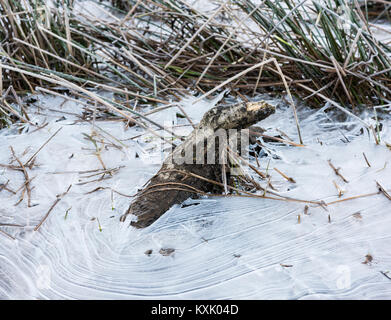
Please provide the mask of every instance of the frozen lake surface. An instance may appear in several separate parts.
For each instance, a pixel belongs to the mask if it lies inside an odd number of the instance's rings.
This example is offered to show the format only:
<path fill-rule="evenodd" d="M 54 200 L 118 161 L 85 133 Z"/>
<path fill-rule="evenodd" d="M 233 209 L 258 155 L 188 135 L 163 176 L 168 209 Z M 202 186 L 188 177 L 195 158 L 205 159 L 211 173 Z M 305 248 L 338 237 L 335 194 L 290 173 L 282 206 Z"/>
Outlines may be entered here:
<path fill-rule="evenodd" d="M 373 136 L 354 118 L 345 118 L 333 113 L 300 107 L 299 115 L 305 148 L 270 142 L 265 143 L 268 157 L 259 158 L 260 167 L 271 175 L 271 183 L 282 195 L 305 200 L 323 200 L 329 206 L 310 205 L 306 215 L 303 203 L 239 197 L 215 198 L 188 201 L 191 206 L 175 206 L 150 227 L 140 231 L 118 221 L 132 199 L 125 196 L 134 194 L 160 168 L 161 154 L 157 147 L 157 138 L 134 127 L 125 130 L 123 121 L 96 121 L 96 126 L 77 118 L 84 106 L 59 98 L 41 98 L 30 109 L 32 121 L 47 125 L 39 130 L 29 125 L 15 125 L 0 131 L 0 164 L 10 164 L 12 145 L 19 158 L 24 162 L 60 128 L 56 136 L 38 153 L 35 168 L 27 169 L 32 182 L 31 207 L 27 207 L 27 196 L 17 206 L 22 190 L 15 194 L 3 189 L 0 193 L 0 230 L 7 233 L 0 233 L 0 299 L 188 299 L 366 299 L 391 298 L 391 256 L 390 252 L 391 202 L 384 194 L 378 192 L 376 180 L 387 190 L 391 190 L 391 150 L 384 144 L 391 141 L 390 118 L 382 114 L 381 143 L 376 146 Z M 292 111 L 281 102 L 275 101 L 277 113 L 258 124 L 267 130 L 267 135 L 279 135 L 278 129 L 298 142 Z M 195 98 L 189 97 L 181 103 L 195 123 L 217 100 L 192 104 Z M 7 187 L 16 192 L 25 182 L 22 172 L 1 167 L 0 183 L 8 183 Z M 175 120 L 176 107 L 150 115 L 160 123 Z M 53 209 L 38 231 L 33 230 L 56 200 L 56 195 L 64 192 L 72 183 L 72 188 Z M 84 134 L 91 135 L 94 129 L 99 146 L 105 145 L 97 159 L 95 145 Z M 349 182 L 343 182 L 328 165 L 329 158 Z M 373 114 L 367 111 L 359 115 L 368 124 L 376 124 Z M 103 165 L 108 169 L 117 169 L 98 182 Z M 159 254 L 160 248 L 172 248 L 176 250 L 170 257 Z M 297 182 L 291 184 L 272 168 L 277 168 Z M 188 126 L 177 126 L 175 131 L 182 134 L 192 131 Z M 373 195 L 335 203 L 331 202 L 365 194 Z M 333 181 L 345 192 L 341 198 Z M 179 124 L 186 124 L 186 119 L 180 119 Z M 371 166 L 366 164 L 363 151 Z M 148 250 L 153 250 L 149 256 L 144 253 Z"/>

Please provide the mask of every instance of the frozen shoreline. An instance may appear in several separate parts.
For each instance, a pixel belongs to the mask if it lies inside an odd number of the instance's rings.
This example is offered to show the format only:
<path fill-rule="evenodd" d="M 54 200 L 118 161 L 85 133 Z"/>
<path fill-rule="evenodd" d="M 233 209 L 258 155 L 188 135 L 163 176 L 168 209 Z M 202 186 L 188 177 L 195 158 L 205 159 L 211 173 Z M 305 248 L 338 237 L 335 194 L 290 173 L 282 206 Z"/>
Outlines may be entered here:
<path fill-rule="evenodd" d="M 33 179 L 32 203 L 38 205 L 28 208 L 26 200 L 15 206 L 20 196 L 1 191 L 0 222 L 31 226 L 26 228 L 0 227 L 17 240 L 0 235 L 0 298 L 5 299 L 143 299 L 147 298 L 202 299 L 300 299 L 391 298 L 390 280 L 381 273 L 391 270 L 389 247 L 391 220 L 389 213 L 390 201 L 382 194 L 328 206 L 328 212 L 321 208 L 309 207 L 309 215 L 303 214 L 305 204 L 262 199 L 236 198 L 213 198 L 194 201 L 200 204 L 183 208 L 175 206 L 148 229 L 137 230 L 117 221 L 131 200 L 107 189 L 85 194 L 99 187 L 108 187 L 130 196 L 158 170 L 160 156 L 153 151 L 154 138 L 147 134 L 131 142 L 127 139 L 143 133 L 133 127 L 125 131 L 122 122 L 96 121 L 108 146 L 100 154 L 107 168 L 120 168 L 110 179 L 78 185 L 97 178 L 76 172 L 102 168 L 91 143 L 82 133 L 91 134 L 92 125 L 85 122 L 74 123 L 75 116 L 48 111 L 49 106 L 56 108 L 64 101 L 60 98 L 46 98 L 41 101 L 45 115 L 31 115 L 40 125 L 46 120 L 50 124 L 35 132 L 17 134 L 16 125 L 0 131 L 0 163 L 9 164 L 11 144 L 18 155 L 31 147 L 23 159 L 28 159 L 59 127 L 63 129 L 39 152 L 36 163 L 40 165 L 29 172 Z M 390 190 L 391 167 L 384 164 L 391 159 L 391 151 L 384 145 L 384 141 L 391 141 L 390 119 L 384 119 L 381 134 L 382 145 L 377 146 L 365 130 L 360 134 L 361 124 L 350 118 L 344 123 L 331 122 L 323 111 L 301 108 L 299 113 L 305 147 L 298 148 L 270 143 L 265 143 L 274 157 L 260 158 L 260 166 L 265 169 L 270 158 L 270 172 L 273 184 L 283 194 L 302 199 L 331 201 L 339 199 L 333 180 L 346 191 L 343 198 L 377 191 L 375 180 Z M 279 106 L 277 113 L 258 124 L 273 133 L 278 128 L 297 141 L 293 116 L 289 107 Z M 22 173 L 2 168 L 1 183 L 10 180 L 8 187 L 17 190 L 24 182 Z M 214 103 L 199 102 L 196 110 L 190 98 L 183 101 L 183 106 L 195 121 Z M 73 188 L 54 209 L 38 231 L 33 230 L 60 193 L 64 192 L 71 183 Z M 79 114 L 83 108 L 73 102 L 67 102 L 58 110 Z M 329 158 L 350 182 L 345 185 L 327 164 Z M 173 108 L 153 115 L 160 122 L 172 118 Z M 274 171 L 274 166 L 298 182 L 292 185 Z M 159 250 L 167 247 L 176 249 L 173 256 L 161 256 Z M 109 144 L 119 144 L 103 131 L 128 145 L 121 150 Z M 368 253 L 374 258 L 370 264 L 363 264 Z M 183 133 L 192 129 L 187 127 L 177 127 Z M 367 155 L 371 168 L 365 162 L 362 152 Z M 150 256 L 143 254 L 148 249 L 154 250 Z M 345 136 L 350 143 L 343 142 Z"/>

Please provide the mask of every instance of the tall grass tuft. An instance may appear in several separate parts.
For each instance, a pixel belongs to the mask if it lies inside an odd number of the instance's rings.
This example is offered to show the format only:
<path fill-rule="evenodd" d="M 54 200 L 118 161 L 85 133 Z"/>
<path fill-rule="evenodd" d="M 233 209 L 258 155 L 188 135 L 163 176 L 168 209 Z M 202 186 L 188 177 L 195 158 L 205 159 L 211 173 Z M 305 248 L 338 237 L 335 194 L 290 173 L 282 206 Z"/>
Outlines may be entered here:
<path fill-rule="evenodd" d="M 265 8 L 259 9 L 252 15 L 253 19 L 269 40 L 266 44 L 261 44 L 262 48 L 269 47 L 268 54 L 277 56 L 283 65 L 283 71 L 285 75 L 293 79 L 303 78 L 308 80 L 305 86 L 323 95 L 344 105 L 375 104 L 383 103 L 390 98 L 391 54 L 390 47 L 383 44 L 375 39 L 360 8 L 354 6 L 354 2 L 343 0 L 312 1 L 312 7 L 304 7 L 305 2 L 301 2 L 303 6 L 295 6 L 290 0 L 275 1 L 265 0 Z M 249 12 L 256 6 L 249 0 L 235 1 L 244 11 Z M 298 89 L 309 91 L 299 84 Z"/>
<path fill-rule="evenodd" d="M 17 92 L 34 91 L 37 86 L 63 86 L 85 96 L 90 89 L 102 89 L 114 92 L 117 100 L 108 102 L 95 93 L 89 97 L 134 114 L 134 110 L 128 107 L 136 100 L 152 103 L 178 99 L 189 90 L 197 90 L 206 96 L 218 90 L 230 89 L 232 94 L 253 95 L 259 92 L 292 92 L 312 106 L 319 106 L 327 101 L 339 106 L 353 108 L 359 105 L 379 105 L 391 100 L 391 48 L 377 40 L 373 34 L 366 12 L 357 0 L 285 0 L 277 1 L 265 0 L 256 4 L 249 0 L 236 0 L 221 2 L 213 13 L 206 15 L 181 0 L 113 0 L 111 6 L 96 0 L 96 4 L 108 18 L 98 18 L 84 12 L 76 12 L 73 1 L 56 0 L 50 7 L 44 0 L 0 0 L 0 25 L 2 88 L 14 87 Z"/>
<path fill-rule="evenodd" d="M 1 47 L 0 56 L 2 62 L 17 67 L 36 73 L 42 72 L 47 74 L 52 73 L 65 76 L 70 79 L 91 73 L 82 70 L 81 66 L 87 70 L 94 70 L 93 60 L 81 50 L 73 47 L 60 39 L 64 39 L 75 43 L 84 48 L 89 45 L 89 41 L 83 36 L 72 31 L 75 23 L 70 17 L 73 1 L 66 1 L 64 6 L 62 1 L 58 0 L 54 2 L 54 6 L 49 7 L 46 1 L 40 0 L 28 1 L 0 0 L 0 39 Z M 33 91 L 35 86 L 42 83 L 31 76 L 23 75 L 17 72 L 3 73 L 3 82 L 5 86 L 11 85 L 18 91 L 28 90 Z"/>

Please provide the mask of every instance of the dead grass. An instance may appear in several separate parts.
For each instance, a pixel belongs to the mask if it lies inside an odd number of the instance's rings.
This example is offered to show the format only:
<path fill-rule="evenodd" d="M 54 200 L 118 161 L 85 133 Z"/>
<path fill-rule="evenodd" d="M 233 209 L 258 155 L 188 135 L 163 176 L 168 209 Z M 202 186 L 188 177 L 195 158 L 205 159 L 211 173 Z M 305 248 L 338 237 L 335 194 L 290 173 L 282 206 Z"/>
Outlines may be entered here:
<path fill-rule="evenodd" d="M 145 103 L 169 103 L 169 100 L 177 100 L 188 91 L 196 90 L 208 96 L 217 91 L 229 88 L 232 94 L 251 96 L 261 92 L 286 93 L 298 96 L 308 104 L 317 107 L 327 102 L 345 111 L 362 105 L 369 106 L 387 104 L 391 99 L 391 48 L 375 39 L 368 24 L 368 13 L 355 1 L 335 0 L 313 1 L 310 7 L 302 1 L 263 1 L 259 6 L 248 0 L 237 0 L 222 3 L 212 15 L 202 14 L 182 1 L 164 0 L 114 0 L 111 7 L 98 3 L 109 19 L 100 20 L 86 12 L 75 12 L 73 1 L 55 1 L 56 7 L 50 7 L 41 0 L 0 0 L 0 14 L 1 70 L 0 86 L 3 102 L 11 98 L 9 88 L 13 88 L 17 95 L 36 91 L 36 87 L 53 88 L 64 87 L 94 102 L 125 114 L 140 117 L 131 107 L 138 101 Z M 28 122 L 21 106 L 17 106 L 15 97 L 9 107 L 3 105 L 0 113 Z M 105 101 L 96 93 L 90 94 L 85 92 L 98 89 L 115 92 L 116 101 Z"/>

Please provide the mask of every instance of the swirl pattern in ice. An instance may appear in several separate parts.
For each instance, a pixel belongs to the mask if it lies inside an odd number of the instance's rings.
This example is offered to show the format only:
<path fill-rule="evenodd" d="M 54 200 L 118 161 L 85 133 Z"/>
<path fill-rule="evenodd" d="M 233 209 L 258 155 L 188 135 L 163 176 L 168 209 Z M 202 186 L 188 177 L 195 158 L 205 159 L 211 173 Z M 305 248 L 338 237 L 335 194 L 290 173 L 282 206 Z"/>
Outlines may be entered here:
<path fill-rule="evenodd" d="M 391 201 L 382 193 L 329 205 L 325 208 L 309 205 L 308 214 L 304 213 L 304 203 L 237 197 L 201 199 L 186 207 L 175 206 L 148 229 L 137 230 L 119 222 L 119 217 L 128 206 L 130 199 L 120 194 L 132 195 L 160 168 L 152 144 L 142 142 L 151 138 L 148 134 L 132 140 L 128 139 L 143 133 L 134 128 L 125 131 L 123 124 L 107 121 L 97 123 L 96 131 L 104 138 L 105 146 L 100 154 L 106 168 L 118 168 L 100 181 L 93 181 L 100 177 L 89 171 L 102 168 L 94 146 L 83 133 L 91 135 L 92 125 L 84 122 L 74 122 L 76 118 L 69 114 L 80 110 L 80 106 L 68 101 L 61 110 L 69 112 L 61 119 L 62 114 L 43 110 L 34 120 L 42 124 L 45 118 L 50 124 L 36 132 L 32 126 L 19 134 L 15 127 L 0 131 L 0 163 L 8 164 L 11 157 L 9 146 L 13 146 L 17 155 L 26 160 L 59 128 L 63 128 L 38 154 L 35 168 L 29 171 L 32 181 L 32 207 L 28 208 L 26 199 L 17 205 L 21 192 L 15 195 L 5 190 L 1 190 L 0 229 L 6 233 L 0 234 L 0 299 L 231 299 L 290 299 L 359 298 L 370 299 L 391 297 L 391 280 L 387 278 L 391 265 L 390 245 Z M 391 140 L 390 119 L 383 115 L 380 145 L 375 145 L 373 136 L 352 117 L 339 122 L 338 117 L 324 109 L 316 110 L 302 108 L 299 112 L 305 147 L 296 147 L 268 142 L 266 146 L 271 156 L 260 159 L 261 168 L 269 167 L 273 185 L 284 195 L 294 198 L 330 202 L 360 195 L 378 192 L 376 180 L 387 189 L 391 189 L 391 152 L 384 143 Z M 281 105 L 275 115 L 260 123 L 272 136 L 278 128 L 297 142 L 297 135 L 291 110 Z M 1 184 L 9 180 L 8 187 L 17 190 L 24 182 L 23 173 L 2 167 Z M 54 208 L 38 231 L 32 231 L 56 199 L 56 195 L 64 192 L 71 183 L 73 187 Z M 350 183 L 344 183 L 328 165 L 329 158 Z M 41 101 L 53 108 L 61 103 L 60 98 Z M 159 253 L 160 248 L 172 248 L 176 251 L 168 257 Z M 376 124 L 371 114 L 366 112 L 360 117 L 369 123 Z M 273 167 L 293 178 L 297 183 L 289 183 Z M 190 113 L 197 114 L 189 99 L 184 105 Z M 333 181 L 345 192 L 340 199 Z M 167 113 L 154 115 L 163 122 Z M 363 151 L 367 157 L 371 167 L 364 160 Z M 152 249 L 150 256 L 144 253 Z"/>

